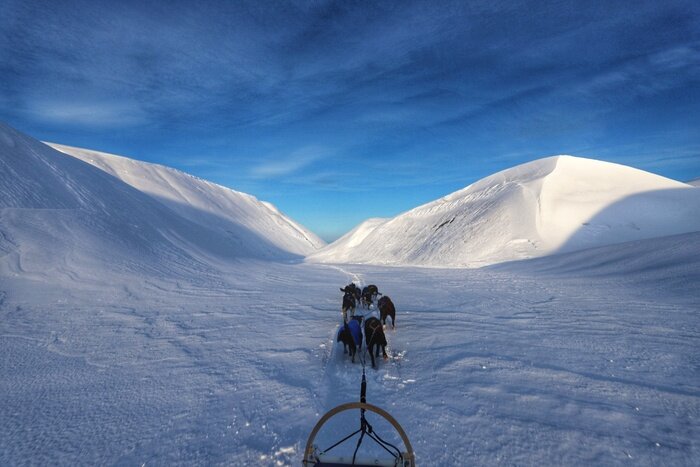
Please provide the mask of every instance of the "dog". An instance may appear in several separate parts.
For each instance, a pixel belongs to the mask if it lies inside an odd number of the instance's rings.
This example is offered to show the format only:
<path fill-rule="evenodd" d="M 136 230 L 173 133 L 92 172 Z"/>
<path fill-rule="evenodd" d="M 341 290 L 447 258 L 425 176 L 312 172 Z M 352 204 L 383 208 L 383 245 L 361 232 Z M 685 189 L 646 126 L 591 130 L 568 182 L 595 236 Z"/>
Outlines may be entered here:
<path fill-rule="evenodd" d="M 366 347 L 371 358 L 372 367 L 376 369 L 375 352 L 374 348 L 376 347 L 376 357 L 379 357 L 380 348 L 381 348 L 384 359 L 388 358 L 386 351 L 387 342 L 380 319 L 373 316 L 368 318 L 365 322 L 365 331 Z"/>
<path fill-rule="evenodd" d="M 354 283 L 351 283 L 346 286 L 342 288 L 340 288 L 340 291 L 346 293 L 355 293 L 355 291 L 359 289 Z"/>
<path fill-rule="evenodd" d="M 351 319 L 350 321 L 343 324 L 340 328 L 337 337 L 337 342 L 342 342 L 344 346 L 344 353 L 350 353 L 352 363 L 354 363 L 358 347 L 360 351 L 362 347 L 362 337 L 360 324 L 359 320 Z"/>
<path fill-rule="evenodd" d="M 347 323 L 344 323 L 340 328 L 337 337 L 337 342 L 342 342 L 344 347 L 344 354 L 350 354 L 351 360 L 354 364 L 355 357 L 357 350 L 355 342 L 349 327 Z"/>
<path fill-rule="evenodd" d="M 353 337 L 358 350 L 362 351 L 362 332 L 361 325 L 363 318 L 362 316 L 354 316 L 348 323 L 349 328 Z"/>
<path fill-rule="evenodd" d="M 347 316 L 347 312 L 349 309 L 351 318 L 354 316 L 356 305 L 355 299 L 353 294 L 349 292 L 346 292 L 343 297 L 341 310 L 344 322 L 348 321 Z"/>
<path fill-rule="evenodd" d="M 380 319 L 382 324 L 386 325 L 386 321 L 387 317 L 391 317 L 392 321 L 392 328 L 395 328 L 395 316 L 396 312 L 395 307 L 389 296 L 382 296 L 378 302 L 378 306 L 380 313 Z"/>
<path fill-rule="evenodd" d="M 355 287 L 352 292 L 355 299 L 356 303 L 361 303 L 361 290 L 359 287 Z"/>
<path fill-rule="evenodd" d="M 376 285 L 368 285 L 362 289 L 362 305 L 368 309 L 369 309 L 377 295 L 379 295 L 378 289 Z"/>

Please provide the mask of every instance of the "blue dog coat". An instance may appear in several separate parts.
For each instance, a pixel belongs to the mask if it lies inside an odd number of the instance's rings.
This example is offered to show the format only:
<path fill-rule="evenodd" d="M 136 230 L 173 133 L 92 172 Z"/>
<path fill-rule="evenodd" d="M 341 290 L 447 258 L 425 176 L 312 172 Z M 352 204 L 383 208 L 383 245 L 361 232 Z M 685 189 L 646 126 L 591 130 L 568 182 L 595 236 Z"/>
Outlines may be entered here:
<path fill-rule="evenodd" d="M 357 320 L 351 319 L 347 324 L 349 328 L 354 339 L 356 345 L 360 346 L 362 342 L 362 337 L 361 326 Z"/>

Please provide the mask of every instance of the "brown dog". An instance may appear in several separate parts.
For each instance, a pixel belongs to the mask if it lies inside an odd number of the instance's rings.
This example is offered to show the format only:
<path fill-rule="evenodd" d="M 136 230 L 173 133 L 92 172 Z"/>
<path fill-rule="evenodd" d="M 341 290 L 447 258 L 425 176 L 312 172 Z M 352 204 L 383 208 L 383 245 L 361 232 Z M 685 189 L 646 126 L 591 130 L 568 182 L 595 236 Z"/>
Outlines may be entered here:
<path fill-rule="evenodd" d="M 392 322 L 392 328 L 396 327 L 395 326 L 395 316 L 396 312 L 395 307 L 393 303 L 389 297 L 385 295 L 380 298 L 378 302 L 378 306 L 380 313 L 380 319 L 382 324 L 386 324 L 386 318 L 391 316 Z"/>

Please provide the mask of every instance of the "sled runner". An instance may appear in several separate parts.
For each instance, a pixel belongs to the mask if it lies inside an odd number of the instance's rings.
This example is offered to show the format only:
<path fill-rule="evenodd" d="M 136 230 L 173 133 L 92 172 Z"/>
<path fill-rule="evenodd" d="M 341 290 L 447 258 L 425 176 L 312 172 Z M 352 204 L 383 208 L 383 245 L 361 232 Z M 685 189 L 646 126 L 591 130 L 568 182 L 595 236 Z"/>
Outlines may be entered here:
<path fill-rule="evenodd" d="M 363 467 L 375 466 L 398 467 L 415 467 L 415 458 L 413 450 L 407 435 L 399 424 L 389 413 L 374 405 L 366 403 L 366 384 L 365 373 L 363 368 L 361 391 L 361 402 L 351 402 L 339 405 L 328 412 L 319 420 L 311 432 L 307 441 L 302 462 L 304 467 L 334 467 L 348 465 Z M 344 438 L 325 450 L 320 450 L 314 443 L 315 438 L 323 425 L 336 415 L 345 411 L 355 409 L 360 409 L 360 429 Z M 382 417 L 391 424 L 400 436 L 406 451 L 402 452 L 395 446 L 385 441 L 375 432 L 364 416 L 366 411 L 372 412 Z M 357 453 L 365 436 L 371 439 L 385 450 L 391 456 L 383 459 L 369 459 L 357 458 Z M 351 439 L 359 433 L 360 435 L 352 457 L 331 457 L 327 453 L 337 446 Z"/>

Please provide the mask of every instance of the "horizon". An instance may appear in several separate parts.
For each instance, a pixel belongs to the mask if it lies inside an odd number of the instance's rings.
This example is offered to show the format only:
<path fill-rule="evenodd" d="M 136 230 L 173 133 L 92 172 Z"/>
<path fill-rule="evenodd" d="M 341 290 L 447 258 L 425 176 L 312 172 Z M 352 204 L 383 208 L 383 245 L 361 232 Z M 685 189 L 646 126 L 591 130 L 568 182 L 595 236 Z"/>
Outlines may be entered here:
<path fill-rule="evenodd" d="M 574 3 L 515 7 L 509 4 L 446 2 L 437 7 L 426 2 L 350 3 L 207 2 L 196 6 L 183 2 L 142 3 L 89 1 L 57 5 L 51 2 L 10 0 L 0 21 L 0 120 L 42 141 L 100 151 L 169 166 L 271 203 L 330 243 L 368 218 L 393 216 L 446 195 L 503 169 L 552 155 L 568 154 L 627 165 L 680 181 L 700 178 L 700 27 L 700 6 L 693 2 L 641 2 L 597 8 Z"/>

